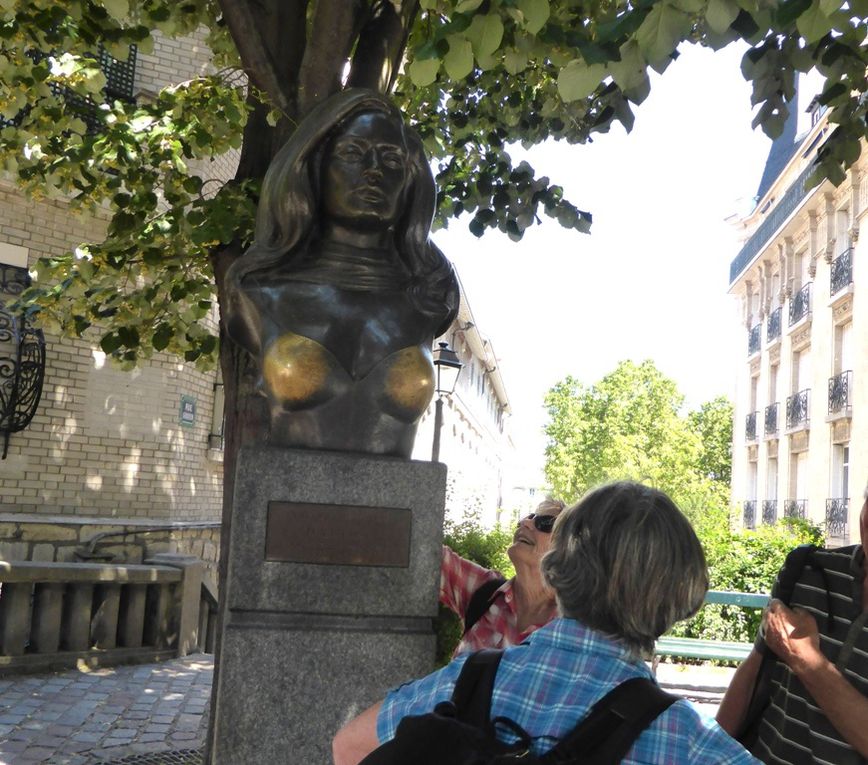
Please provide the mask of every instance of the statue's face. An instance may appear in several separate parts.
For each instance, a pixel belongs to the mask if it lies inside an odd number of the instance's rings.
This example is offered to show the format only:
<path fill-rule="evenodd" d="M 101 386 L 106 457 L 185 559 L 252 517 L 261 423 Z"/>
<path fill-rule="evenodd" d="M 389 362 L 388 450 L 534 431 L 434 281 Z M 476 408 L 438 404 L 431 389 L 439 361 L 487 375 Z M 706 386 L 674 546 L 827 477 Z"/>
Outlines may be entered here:
<path fill-rule="evenodd" d="M 342 225 L 363 228 L 381 228 L 391 226 L 400 217 L 404 185 L 407 173 L 407 153 L 400 127 L 384 114 L 369 111 L 352 118 L 331 142 L 324 155 L 322 179 L 322 203 L 325 216 Z"/>

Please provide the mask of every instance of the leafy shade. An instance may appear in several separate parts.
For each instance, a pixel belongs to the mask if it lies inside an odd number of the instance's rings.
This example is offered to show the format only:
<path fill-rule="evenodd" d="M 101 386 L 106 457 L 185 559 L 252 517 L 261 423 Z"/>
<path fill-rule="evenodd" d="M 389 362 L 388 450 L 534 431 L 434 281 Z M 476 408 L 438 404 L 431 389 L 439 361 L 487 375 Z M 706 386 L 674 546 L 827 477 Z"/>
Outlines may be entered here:
<path fill-rule="evenodd" d="M 591 215 L 563 197 L 563 189 L 525 162 L 514 166 L 507 147 L 513 142 L 529 147 L 552 138 L 579 145 L 618 121 L 630 130 L 633 107 L 649 94 L 649 67 L 662 73 L 686 42 L 718 47 L 740 38 L 751 44 L 741 70 L 753 82 L 756 123 L 772 137 L 781 131 L 797 73 L 817 67 L 826 79 L 819 103 L 828 106 L 834 129 L 819 151 L 815 181 L 826 175 L 837 183 L 858 156 L 865 132 L 868 1 L 649 0 L 595 3 L 558 0 L 421 0 L 399 4 L 326 0 L 183 0 L 0 0 L 0 165 L 34 196 L 59 197 L 105 221 L 105 237 L 39 263 L 37 288 L 27 298 L 45 326 L 79 336 L 93 326 L 104 350 L 128 366 L 156 351 L 169 351 L 205 366 L 217 358 L 212 297 L 226 266 L 219 258 L 235 256 L 249 239 L 258 186 L 270 158 L 313 105 L 346 83 L 389 90 L 419 132 L 436 164 L 439 189 L 438 225 L 465 213 L 474 235 L 495 227 L 517 240 L 545 215 L 576 231 L 588 231 Z M 95 55 L 101 48 L 122 60 L 132 44 L 148 54 L 157 35 L 170 38 L 197 33 L 214 53 L 214 71 L 133 103 L 105 96 L 105 77 Z M 234 148 L 242 159 L 233 183 L 208 183 L 207 164 Z M 86 102 L 98 105 L 86 119 L 81 107 Z"/>

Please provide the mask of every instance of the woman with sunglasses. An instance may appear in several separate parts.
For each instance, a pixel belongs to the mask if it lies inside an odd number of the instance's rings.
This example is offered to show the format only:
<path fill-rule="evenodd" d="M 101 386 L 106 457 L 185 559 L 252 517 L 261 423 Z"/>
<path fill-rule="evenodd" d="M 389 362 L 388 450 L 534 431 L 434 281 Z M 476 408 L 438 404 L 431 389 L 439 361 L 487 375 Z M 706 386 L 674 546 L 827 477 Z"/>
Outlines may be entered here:
<path fill-rule="evenodd" d="M 554 592 L 545 585 L 540 570 L 540 561 L 550 548 L 551 534 L 555 519 L 565 506 L 563 502 L 549 497 L 542 502 L 535 511 L 519 521 L 512 543 L 507 552 L 516 572 L 513 578 L 505 581 L 499 572 L 485 568 L 460 556 L 444 545 L 441 569 L 440 603 L 456 613 L 463 621 L 464 633 L 453 655 L 485 648 L 502 648 L 520 643 L 533 631 L 546 624 L 557 615 Z"/>

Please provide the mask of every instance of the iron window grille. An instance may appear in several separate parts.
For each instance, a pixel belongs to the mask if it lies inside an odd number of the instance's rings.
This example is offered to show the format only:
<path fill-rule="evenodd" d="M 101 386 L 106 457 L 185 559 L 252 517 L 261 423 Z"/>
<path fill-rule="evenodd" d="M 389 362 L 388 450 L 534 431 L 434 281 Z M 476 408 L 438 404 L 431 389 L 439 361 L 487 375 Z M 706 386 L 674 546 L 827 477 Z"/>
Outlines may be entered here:
<path fill-rule="evenodd" d="M 788 518 L 795 518 L 806 519 L 806 509 L 807 501 L 803 499 L 791 499 L 784 502 L 784 515 Z"/>
<path fill-rule="evenodd" d="M 791 298 L 789 306 L 789 326 L 793 326 L 808 315 L 810 311 L 811 295 L 811 283 L 807 283 Z"/>
<path fill-rule="evenodd" d="M 6 458 L 11 434 L 21 431 L 29 425 L 35 414 L 41 398 L 45 369 L 45 340 L 41 330 L 33 327 L 25 313 L 15 313 L 0 299 L 0 437 L 2 441 L 2 459 Z M 0 263 L 0 294 L 16 299 L 31 284 L 28 269 Z"/>
<path fill-rule="evenodd" d="M 829 378 L 828 385 L 828 414 L 830 415 L 849 412 L 851 407 L 852 371 L 848 370 Z"/>
<path fill-rule="evenodd" d="M 743 503 L 743 524 L 745 528 L 751 529 L 755 528 L 756 506 L 756 500 L 745 500 Z"/>
<path fill-rule="evenodd" d="M 830 498 L 826 500 L 826 531 L 828 536 L 841 538 L 846 537 L 847 533 L 848 519 L 848 498 Z"/>
<path fill-rule="evenodd" d="M 762 522 L 766 525 L 772 525 L 776 523 L 777 517 L 777 500 L 764 500 L 762 503 Z"/>
<path fill-rule="evenodd" d="M 852 283 L 852 248 L 848 248 L 832 261 L 830 275 L 830 295 L 834 295 L 844 289 Z"/>
<path fill-rule="evenodd" d="M 788 429 L 808 428 L 809 424 L 809 389 L 805 389 L 788 397 L 786 401 L 786 424 Z"/>
<path fill-rule="evenodd" d="M 748 352 L 751 355 L 759 352 L 761 344 L 761 326 L 758 324 L 751 328 L 749 333 Z"/>
<path fill-rule="evenodd" d="M 776 402 L 765 407 L 764 414 L 764 435 L 767 437 L 777 436 L 778 432 L 778 412 L 779 404 Z"/>
<path fill-rule="evenodd" d="M 767 342 L 771 342 L 781 337 L 781 325 L 782 309 L 780 306 L 770 313 L 767 322 L 767 333 L 766 338 Z"/>
<path fill-rule="evenodd" d="M 752 412 L 746 416 L 745 433 L 745 437 L 747 441 L 757 441 L 757 412 Z"/>

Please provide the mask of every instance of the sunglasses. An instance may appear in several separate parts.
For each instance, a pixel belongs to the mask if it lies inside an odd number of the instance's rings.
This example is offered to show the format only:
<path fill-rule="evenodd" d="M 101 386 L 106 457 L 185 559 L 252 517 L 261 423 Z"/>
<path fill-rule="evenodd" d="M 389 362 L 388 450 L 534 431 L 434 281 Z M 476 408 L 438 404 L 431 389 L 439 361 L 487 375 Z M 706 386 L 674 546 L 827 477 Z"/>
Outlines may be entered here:
<path fill-rule="evenodd" d="M 553 515 L 539 515 L 535 513 L 531 513 L 525 517 L 524 520 L 532 520 L 535 528 L 542 533 L 551 533 L 557 516 Z"/>

